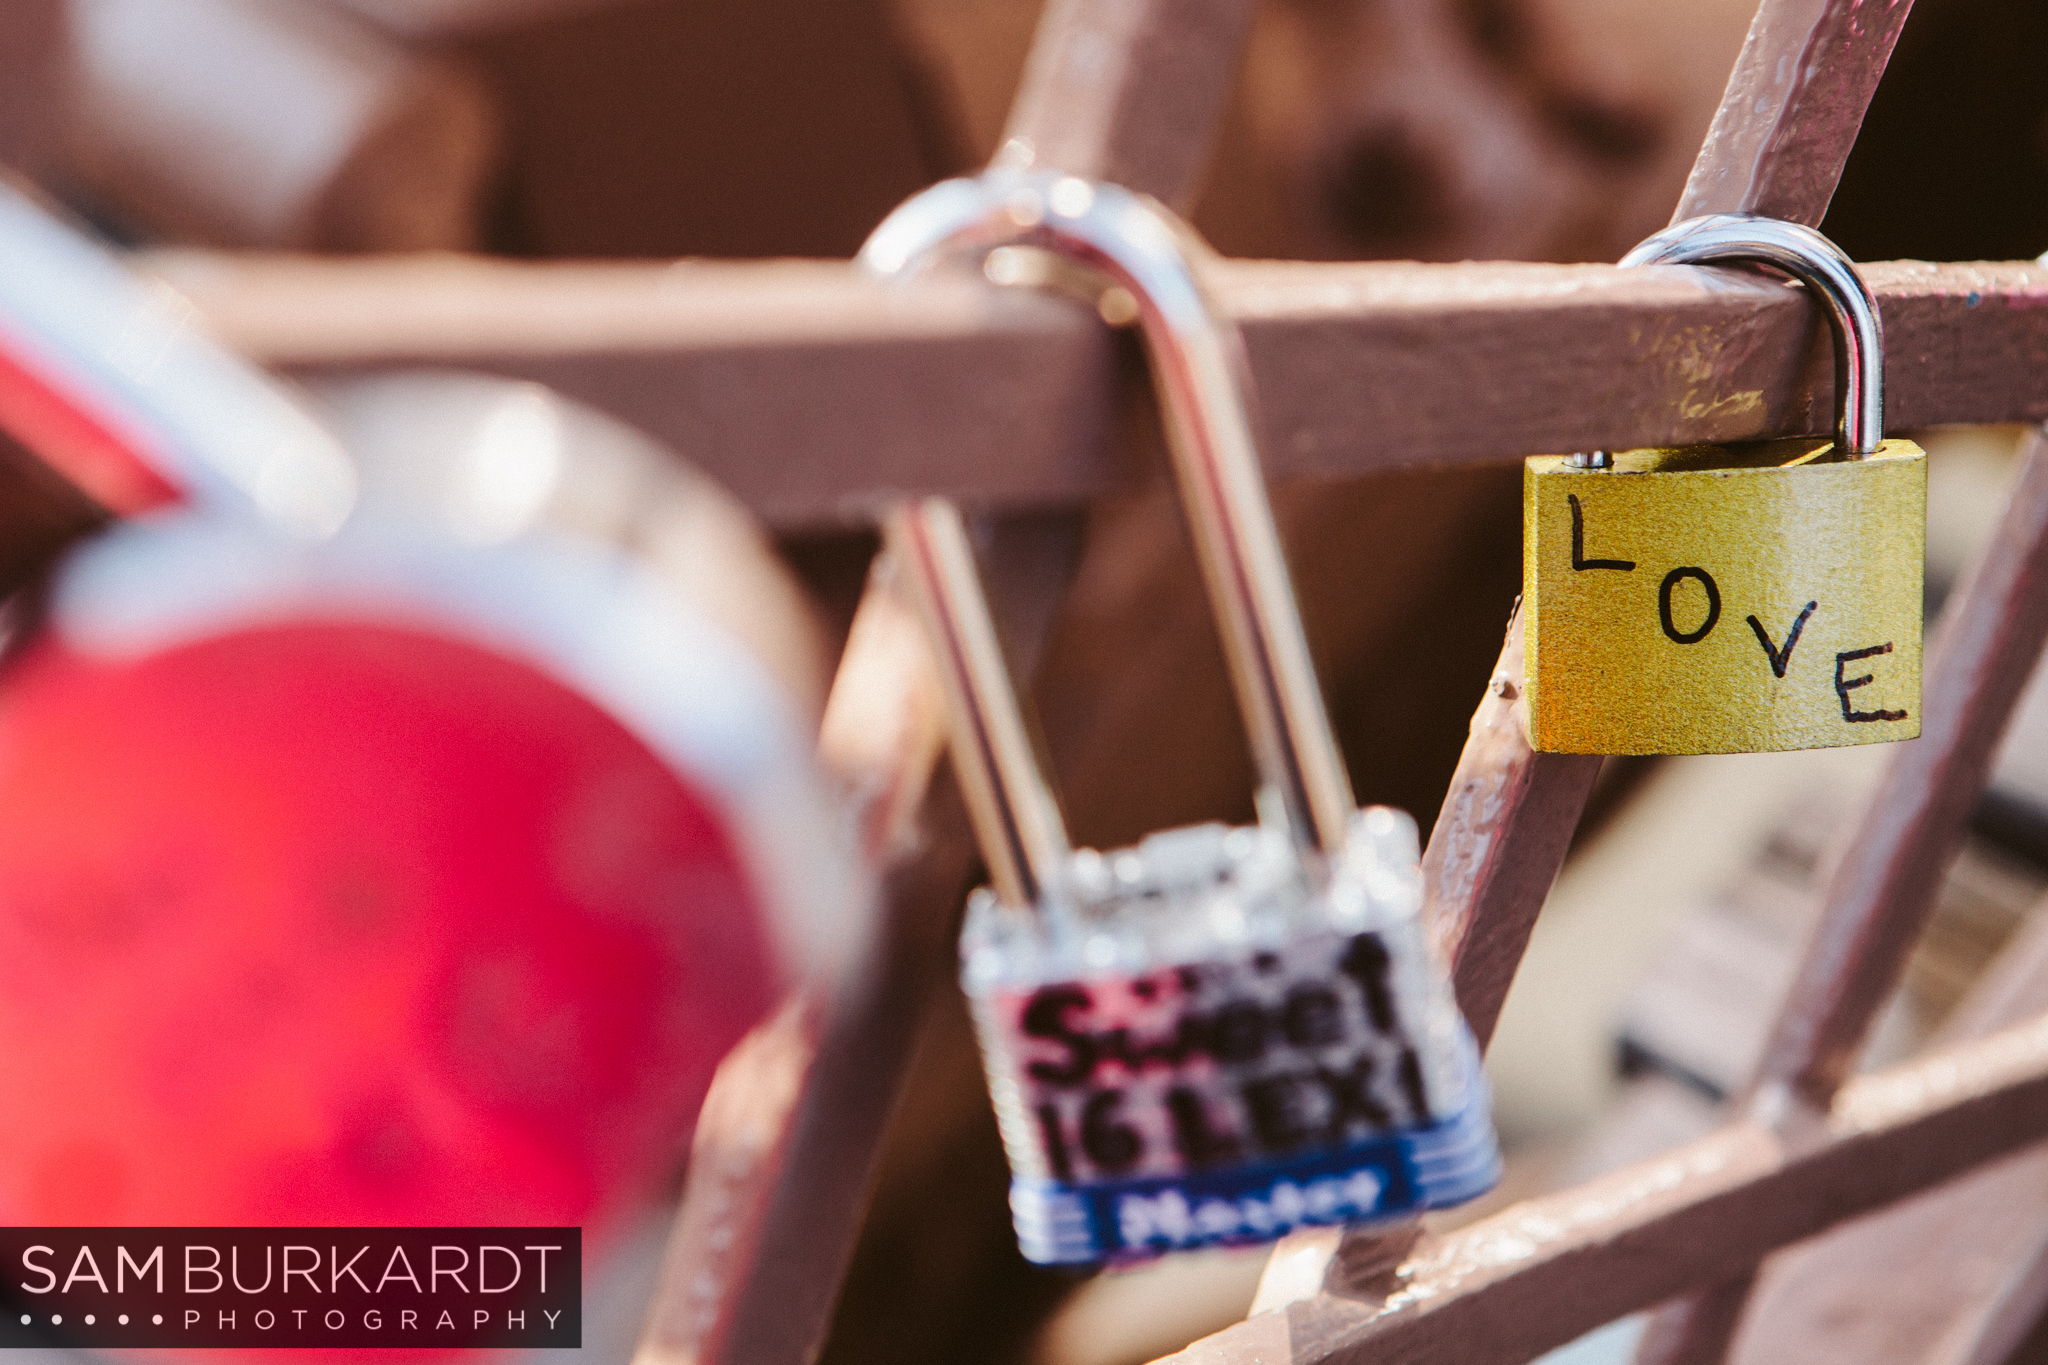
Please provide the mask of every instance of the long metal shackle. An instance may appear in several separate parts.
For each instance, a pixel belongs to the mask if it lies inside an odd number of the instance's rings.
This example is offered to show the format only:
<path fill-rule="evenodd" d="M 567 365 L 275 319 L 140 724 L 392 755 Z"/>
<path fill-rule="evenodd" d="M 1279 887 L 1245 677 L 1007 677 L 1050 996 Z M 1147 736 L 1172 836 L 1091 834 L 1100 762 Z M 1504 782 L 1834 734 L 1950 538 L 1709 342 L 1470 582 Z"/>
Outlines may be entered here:
<path fill-rule="evenodd" d="M 947 499 L 909 499 L 888 511 L 883 526 L 892 570 L 903 575 L 926 628 L 945 693 L 954 765 L 995 893 L 1005 905 L 1026 912 L 1043 903 L 1047 892 L 1057 887 L 1071 847 L 1057 803 L 1040 768 L 977 573 L 972 548 L 958 509 Z"/>
<path fill-rule="evenodd" d="M 1800 224 L 1749 214 L 1716 214 L 1685 220 L 1646 239 L 1621 260 L 1620 265 L 1766 263 L 1803 282 L 1823 307 L 1833 333 L 1838 412 L 1835 437 L 1838 447 L 1854 457 L 1874 453 L 1885 434 L 1882 321 L 1875 299 L 1848 257 L 1825 236 Z"/>
<path fill-rule="evenodd" d="M 907 201 L 875 231 L 861 253 L 860 262 L 879 277 L 905 276 L 941 257 L 1022 245 L 1050 252 L 1110 278 L 1135 299 L 1184 503 L 1263 787 L 1272 795 L 1260 808 L 1284 818 L 1291 839 L 1313 865 L 1340 852 L 1356 806 L 1312 664 L 1256 451 L 1247 371 L 1239 335 L 1206 300 L 1189 258 L 1206 248 L 1161 204 L 1118 187 L 1047 172 L 993 171 L 975 179 L 944 182 Z M 933 511 L 935 500 L 922 500 L 891 517 L 891 536 L 910 548 L 906 559 L 938 568 L 956 555 L 942 543 L 958 529 L 957 514 Z M 1007 678 L 978 680 L 963 675 L 948 685 L 1005 731 L 1000 692 L 1016 707 Z M 1034 781 L 1018 785 L 1013 771 L 963 775 L 963 784 L 1022 792 L 1026 808 L 1045 787 L 1033 764 Z M 1011 798 L 1010 807 L 982 827 L 1022 830 L 1045 822 Z M 1004 748 L 986 734 L 967 747 L 969 761 L 1006 762 Z M 973 636 L 980 629 L 958 617 L 941 635 Z M 1015 856 L 1027 865 L 1035 855 L 1019 839 Z M 974 652 L 963 648 L 946 667 L 971 662 Z M 941 594 L 946 586 L 933 578 L 919 592 Z M 1040 840 L 1045 856 L 1058 856 L 1052 842 Z"/>

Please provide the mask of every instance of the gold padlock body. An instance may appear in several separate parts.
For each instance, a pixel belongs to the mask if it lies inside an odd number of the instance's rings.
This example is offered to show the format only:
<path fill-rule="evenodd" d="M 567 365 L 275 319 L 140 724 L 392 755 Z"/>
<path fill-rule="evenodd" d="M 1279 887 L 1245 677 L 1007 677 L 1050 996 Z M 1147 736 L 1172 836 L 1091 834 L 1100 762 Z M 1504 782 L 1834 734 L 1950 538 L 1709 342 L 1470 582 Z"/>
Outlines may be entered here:
<path fill-rule="evenodd" d="M 1611 754 L 1682 754 L 1773 751 L 1895 741 L 1919 735 L 1926 484 L 1926 454 L 1911 441 L 1891 439 L 1863 459 L 1840 459 L 1826 438 L 1619 452 L 1608 469 L 1576 468 L 1567 456 L 1530 457 L 1525 465 L 1524 620 L 1530 739 L 1538 751 Z"/>

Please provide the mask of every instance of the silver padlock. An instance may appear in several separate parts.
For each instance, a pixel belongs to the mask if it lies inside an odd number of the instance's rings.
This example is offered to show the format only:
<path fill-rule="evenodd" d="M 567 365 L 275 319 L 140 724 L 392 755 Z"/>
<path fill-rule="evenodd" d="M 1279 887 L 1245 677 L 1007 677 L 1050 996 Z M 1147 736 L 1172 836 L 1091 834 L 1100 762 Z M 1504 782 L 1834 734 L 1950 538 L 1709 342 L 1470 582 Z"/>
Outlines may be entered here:
<path fill-rule="evenodd" d="M 1258 825 L 1177 828 L 1112 854 L 1073 849 L 1028 737 L 958 510 L 940 498 L 907 501 L 887 518 L 888 549 L 918 597 L 950 701 L 952 751 L 993 884 L 972 896 L 962 943 L 963 975 L 1013 1176 L 1011 1203 L 1022 1251 L 1037 1263 L 1089 1263 L 1202 1245 L 1267 1240 L 1300 1225 L 1387 1219 L 1472 1198 L 1493 1186 L 1501 1168 L 1475 1045 L 1422 931 L 1416 825 L 1403 812 L 1356 806 L 1317 684 L 1253 442 L 1248 381 L 1237 334 L 1206 302 L 1189 260 L 1201 245 L 1163 206 L 1119 188 L 1046 172 L 998 171 L 934 187 L 904 205 L 870 238 L 862 260 L 884 277 L 909 273 L 943 253 L 1029 246 L 1106 277 L 1134 300 L 1165 409 L 1175 467 L 1261 778 Z"/>

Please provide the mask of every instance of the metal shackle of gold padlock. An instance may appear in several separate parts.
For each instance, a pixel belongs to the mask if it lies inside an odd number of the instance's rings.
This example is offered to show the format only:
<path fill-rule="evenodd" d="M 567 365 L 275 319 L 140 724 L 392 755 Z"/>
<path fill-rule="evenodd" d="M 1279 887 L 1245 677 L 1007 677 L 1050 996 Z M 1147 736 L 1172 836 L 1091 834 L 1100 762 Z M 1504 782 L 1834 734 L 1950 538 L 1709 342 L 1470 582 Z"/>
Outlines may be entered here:
<path fill-rule="evenodd" d="M 1834 335 L 1838 419 L 1834 437 L 1530 458 L 1525 468 L 1524 621 L 1531 742 L 1538 751 L 1621 754 L 1751 752 L 1895 741 L 1918 736 L 1926 473 L 1925 453 L 1911 441 L 1883 438 L 1883 349 L 1877 304 L 1845 255 L 1817 231 L 1753 215 L 1714 215 L 1681 223 L 1644 241 L 1621 264 L 1762 262 L 1796 277 L 1823 307 Z"/>
<path fill-rule="evenodd" d="M 1110 855 L 1071 849 L 1057 805 L 1035 758 L 958 511 L 940 498 L 905 502 L 887 518 L 888 551 L 918 600 L 949 697 L 953 754 L 994 885 L 970 900 L 961 964 L 1013 1177 L 1011 1204 L 1024 1255 L 1042 1263 L 1091 1263 L 1201 1245 L 1271 1239 L 1298 1225 L 1390 1218 L 1475 1197 L 1498 1179 L 1499 1158 L 1475 1046 L 1419 925 L 1421 891 L 1415 823 L 1390 808 L 1357 809 L 1315 678 L 1252 438 L 1248 381 L 1237 333 L 1208 306 L 1188 258 L 1203 247 L 1162 206 L 1118 187 L 1045 172 L 997 171 L 935 187 L 906 203 L 873 234 L 862 260 L 881 276 L 904 275 L 942 253 L 1025 245 L 1110 279 L 1133 298 L 1164 407 L 1176 473 L 1261 777 L 1260 824 L 1235 830 L 1216 823 L 1168 831 Z"/>

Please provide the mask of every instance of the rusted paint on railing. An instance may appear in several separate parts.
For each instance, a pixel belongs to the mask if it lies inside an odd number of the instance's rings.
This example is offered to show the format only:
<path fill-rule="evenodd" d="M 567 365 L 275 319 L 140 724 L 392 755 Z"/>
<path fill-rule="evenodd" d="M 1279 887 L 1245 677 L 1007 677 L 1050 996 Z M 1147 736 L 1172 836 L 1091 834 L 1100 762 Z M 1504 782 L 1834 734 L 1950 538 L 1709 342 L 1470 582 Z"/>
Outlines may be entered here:
<path fill-rule="evenodd" d="M 1439 940 L 1471 949 L 1456 955 L 1461 1002 L 1487 1038 L 1597 773 L 1594 760 L 1533 753 L 1523 728 L 1500 714 L 1503 686 L 1521 692 L 1520 644 L 1513 625 L 1488 698 L 1482 702 L 1426 861 L 1428 908 Z M 1833 192 L 1876 79 L 1863 88 L 1856 69 L 1781 68 L 1779 56 L 1837 40 L 1837 12 L 1864 0 L 1763 0 L 1677 216 L 1733 210 L 1763 211 L 1814 223 Z M 1812 405 L 1832 381 L 1803 380 L 1804 410 L 1789 420 L 1781 356 L 1775 384 L 1748 368 L 1763 347 L 1754 312 L 1747 325 L 1701 334 L 1653 317 L 1621 332 L 1642 377 L 1654 376 L 1668 387 L 1660 402 L 1614 391 L 1633 366 L 1618 354 L 1599 370 L 1596 390 L 1573 395 L 1601 428 L 1523 445 L 1515 453 L 1741 438 L 1755 422 L 1783 431 L 1827 429 Z M 1663 1323 L 1650 1351 L 1683 1353 L 1687 1342 L 1723 1340 L 1747 1290 L 1739 1282 Z M 1550 372 L 1508 386 L 1525 411 L 1542 411 L 1545 391 L 1559 399 L 1556 334 L 1546 342 L 1524 341 Z M 1310 1279 L 1315 1261 L 1313 1246 L 1282 1244 L 1271 1263 Z M 1610 271 L 1619 289 L 1668 287 L 1672 271 Z M 1709 291 L 1742 288 L 1733 274 L 1685 269 L 1688 287 Z M 1339 1238 L 1331 1262 L 1331 1288 L 1342 1288 L 1346 1246 L 1358 1238 Z M 1328 372 L 1303 375 L 1304 382 L 1349 394 L 1361 386 L 1332 383 Z M 1800 192 L 1819 199 L 1816 208 L 1787 197 L 1791 174 L 1810 182 Z M 1455 443 L 1432 434 L 1417 444 L 1440 460 Z M 1875 69 L 1881 71 L 1893 38 L 1871 32 L 1850 43 L 1882 42 Z M 1647 438 L 1622 430 L 1630 417 L 1650 420 L 1660 431 Z M 1475 863 L 1499 870 L 1467 891 L 1464 872 Z M 1476 343 L 1496 346 L 1514 327 L 1503 319 Z M 1448 366 L 1435 356 L 1437 376 L 1471 373 L 1472 359 Z M 1435 325 L 1435 337 L 1455 330 L 1462 319 L 1450 310 Z M 1781 98 L 1783 119 L 1772 119 L 1763 85 Z M 1820 119 L 1809 136 L 1795 116 L 1804 108 Z M 1277 395 L 1281 411 L 1299 411 L 1296 393 Z M 1490 823 L 1484 813 L 1494 792 L 1505 807 Z M 1375 405 L 1368 430 L 1384 430 L 1385 410 Z M 1492 350 L 1479 362 L 1494 374 L 1502 353 Z M 1419 377 L 1389 369 L 1386 378 L 1414 385 Z M 1703 418 L 1712 430 L 1695 433 L 1686 424 Z M 1908 354 L 1936 353 L 1908 342 Z"/>
<path fill-rule="evenodd" d="M 972 833 L 950 777 L 936 770 L 943 747 L 943 699 L 924 653 L 924 637 L 885 560 L 871 574 L 826 710 L 820 751 L 855 809 L 868 853 L 884 874 L 878 922 L 866 958 L 835 991 L 814 988 L 753 1036 L 720 1068 L 699 1121 L 686 1188 L 636 1358 L 639 1365 L 808 1361 L 821 1341 L 859 1226 L 876 1159 L 930 993 L 949 973 L 956 916 L 976 865 Z M 1029 519 L 995 529 L 985 572 L 1019 662 L 1028 667 L 1045 640 L 1078 544 L 1078 527 L 1065 517 Z M 770 1057 L 784 1081 L 768 1084 L 754 1074 L 754 1061 Z"/>
<path fill-rule="evenodd" d="M 1136 465 L 1114 445 L 1120 394 L 1109 334 L 1085 311 L 1051 298 L 932 278 L 893 294 L 836 263 L 542 265 L 449 258 L 362 262 L 167 256 L 151 260 L 228 344 L 259 361 L 308 378 L 413 363 L 474 369 L 547 383 L 675 446 L 780 529 L 864 521 L 882 499 L 901 491 L 940 492 L 985 510 L 1075 506 L 1136 485 Z M 1210 274 L 1218 302 L 1241 326 L 1259 390 L 1267 469 L 1276 480 L 1481 461 L 1589 447 L 1741 439 L 1832 428 L 1829 339 L 1797 289 L 1728 270 L 1520 264 L 1224 262 Z M 2048 420 L 2048 268 L 2034 263 L 1932 265 L 1904 261 L 1863 267 L 1882 305 L 1889 355 L 1888 415 L 1894 428 L 1967 421 Z"/>
<path fill-rule="evenodd" d="M 793 997 L 771 1021 L 755 1029 L 722 1061 L 701 1111 L 691 1151 L 683 1199 L 671 1232 L 643 1340 L 635 1359 L 643 1363 L 712 1361 L 725 1358 L 725 1347 L 735 1336 L 748 1279 L 759 1271 L 777 1170 L 786 1162 L 806 1077 L 816 1061 L 823 1003 L 812 994 Z"/>
<path fill-rule="evenodd" d="M 1451 972 L 1461 1008 L 1482 1050 L 1491 1037 L 1534 924 L 1563 860 L 1601 761 L 1597 756 L 1534 753 L 1527 739 L 1523 636 L 1519 603 L 1507 626 L 1503 646 L 1423 856 L 1424 918 L 1436 956 Z M 1276 1244 L 1255 1298 L 1259 1312 L 1330 1290 L 1377 1285 L 1417 1238 L 1420 1224 L 1409 1220 L 1389 1229 L 1303 1229 Z"/>
<path fill-rule="evenodd" d="M 1710 213 L 1753 212 L 1819 227 L 1913 0 L 1762 0 L 1672 221 Z M 1746 1267 L 1659 1313 L 1637 1349 L 1636 1365 L 1713 1365 L 1724 1358 L 1754 1281 L 1754 1267 Z M 1900 348 L 1887 339 L 1887 369 Z M 1904 420 L 1896 407 L 1886 415 L 1895 424 Z"/>
<path fill-rule="evenodd" d="M 784 528 L 861 519 L 896 490 L 943 491 L 990 508 L 1075 506 L 1122 485 L 1109 450 L 1116 396 L 1103 329 L 1070 306 L 939 281 L 887 297 L 840 265 L 527 266 L 473 262 L 243 262 L 158 257 L 230 342 L 301 375 L 427 362 L 542 379 L 675 443 Z M 1713 272 L 1534 266 L 1321 266 L 1237 262 L 1215 272 L 1224 307 L 1241 321 L 1263 391 L 1276 475 L 1333 474 L 1607 444 L 1735 438 L 1825 427 L 1830 400 L 1823 344 L 1796 292 Z M 1759 1253 L 1996 1153 L 2048 1121 L 2048 1041 L 2037 1026 L 1893 1075 L 1852 1083 L 1810 1131 L 1743 1123 L 1678 1154 L 1423 1245 L 1379 1306 L 1326 1296 L 1244 1325 L 1190 1353 L 1202 1359 L 1512 1360 L 1689 1285 L 1742 1274 Z M 799 1360 L 816 1345 L 922 994 L 944 966 L 945 926 L 972 863 L 964 826 L 922 740 L 933 714 L 909 667 L 859 669 L 901 646 L 870 645 L 847 662 L 868 700 L 890 712 L 901 747 L 854 763 L 895 866 L 878 960 L 839 997 L 799 1000 L 724 1069 L 707 1109 L 668 1282 L 677 1316 L 651 1340 L 666 1360 Z M 1048 160 L 1182 199 L 1197 173 L 1245 24 L 1242 0 L 1161 0 L 1115 7 L 1058 0 L 1012 129 Z M 1816 222 L 1905 12 L 1904 0 L 1769 0 L 1680 214 L 1742 206 Z M 1483 1037 L 1590 782 L 1591 762 L 1533 756 L 1518 742 L 1513 631 L 1429 855 L 1433 916 Z M 1870 266 L 1886 311 L 1895 424 L 2048 418 L 2048 270 L 2028 265 L 1940 266 Z M 1906 802 L 1929 849 L 2001 684 L 1998 663 L 1963 686 L 1966 732 Z M 1844 1038 L 1896 935 L 1894 925 L 1847 948 L 1855 963 L 1813 1036 Z M 1011 637 L 1029 652 L 1073 561 L 1072 543 L 1024 556 L 1015 577 L 1047 610 Z M 1846 33 L 1853 61 L 1812 60 Z"/>
<path fill-rule="evenodd" d="M 921 1012 L 918 1003 L 945 957 L 940 939 L 972 867 L 971 848 L 951 789 L 928 790 L 943 737 L 942 700 L 921 657 L 923 638 L 910 606 L 898 598 L 884 564 L 862 603 L 824 720 L 820 752 L 858 817 L 866 851 L 877 866 L 893 869 L 883 887 L 883 910 L 862 959 L 842 983 L 807 983 L 776 1017 L 750 1034 L 719 1068 L 699 1117 L 681 1202 L 635 1358 L 642 1365 L 808 1359 L 822 1335 L 857 1225 L 873 1150 L 887 1121 L 892 1093 L 862 1051 L 884 1059 L 910 1049 Z"/>

